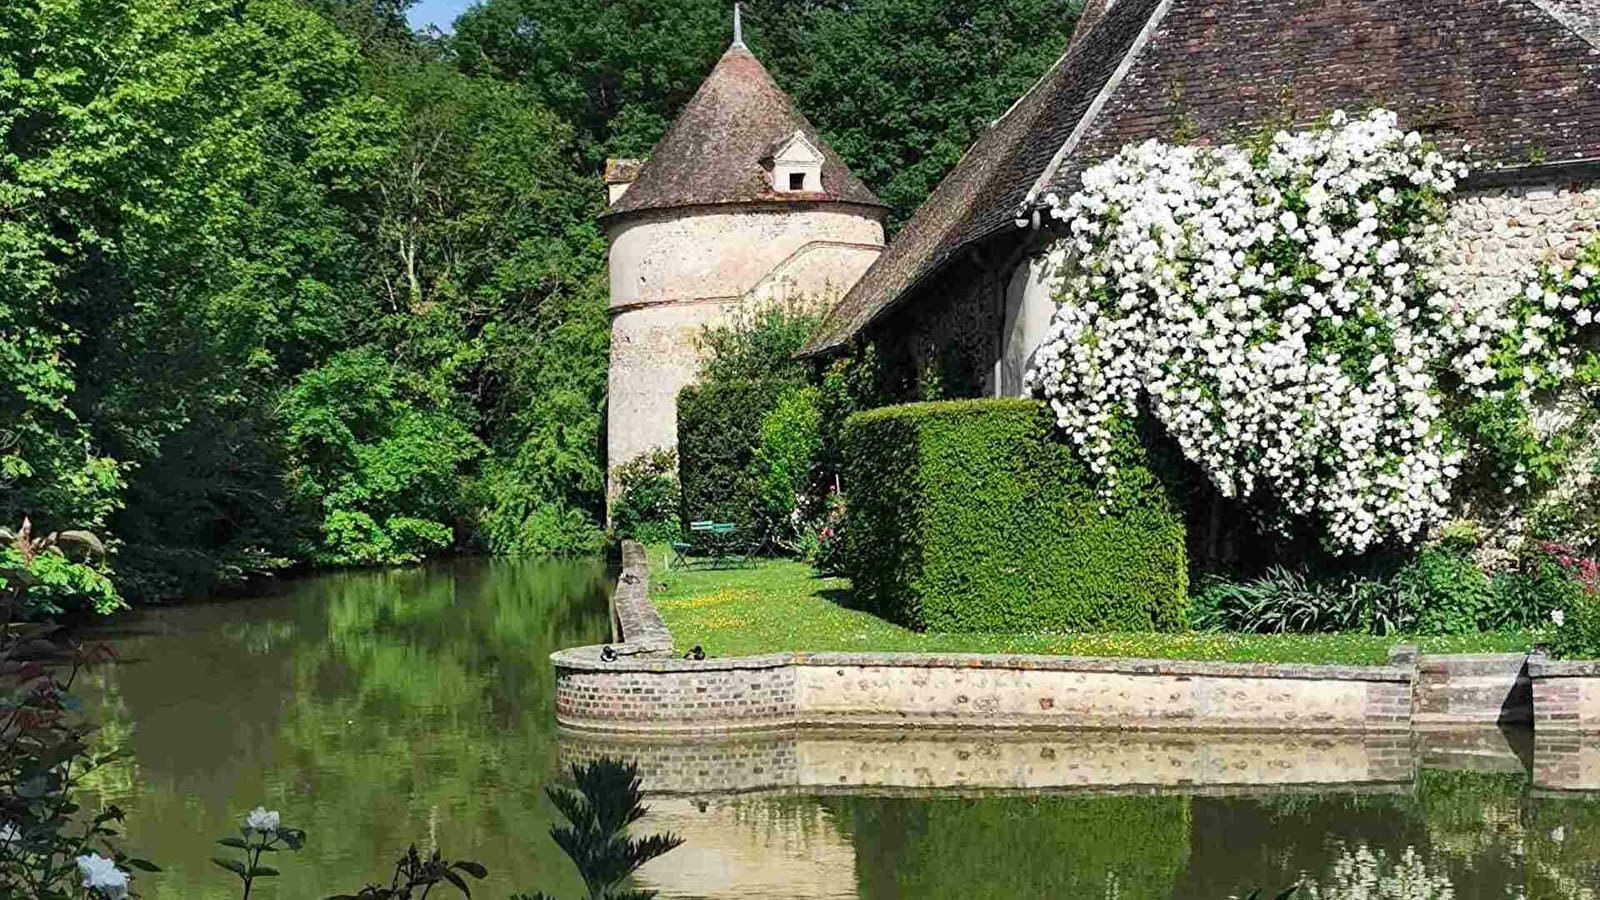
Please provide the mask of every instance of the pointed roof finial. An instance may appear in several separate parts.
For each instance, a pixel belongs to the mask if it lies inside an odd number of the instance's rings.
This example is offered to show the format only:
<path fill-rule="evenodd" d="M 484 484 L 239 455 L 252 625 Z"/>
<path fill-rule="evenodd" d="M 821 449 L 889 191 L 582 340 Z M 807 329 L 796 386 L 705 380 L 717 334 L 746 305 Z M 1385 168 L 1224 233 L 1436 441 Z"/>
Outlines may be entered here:
<path fill-rule="evenodd" d="M 741 4 L 736 2 L 734 5 L 734 35 L 733 42 L 730 49 L 737 49 L 742 50 L 747 49 L 742 36 L 742 27 Z"/>

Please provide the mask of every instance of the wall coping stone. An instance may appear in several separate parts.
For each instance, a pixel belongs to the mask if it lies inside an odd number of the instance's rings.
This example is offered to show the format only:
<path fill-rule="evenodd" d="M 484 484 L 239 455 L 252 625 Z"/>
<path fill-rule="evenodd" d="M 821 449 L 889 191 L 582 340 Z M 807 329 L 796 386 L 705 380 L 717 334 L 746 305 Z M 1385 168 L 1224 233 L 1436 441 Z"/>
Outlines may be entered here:
<path fill-rule="evenodd" d="M 611 610 L 624 642 L 611 648 L 620 656 L 670 656 L 674 646 L 671 633 L 655 606 L 648 597 L 649 581 L 648 557 L 645 548 L 638 541 L 624 540 L 621 545 L 622 569 L 612 596 Z M 595 649 L 595 661 L 599 663 L 599 650 Z"/>
<path fill-rule="evenodd" d="M 1528 656 L 1528 670 L 1531 678 L 1589 677 L 1600 676 L 1600 660 L 1553 660 L 1543 653 L 1536 651 Z"/>
<path fill-rule="evenodd" d="M 587 671 L 630 672 L 693 672 L 779 668 L 789 666 L 820 667 L 880 667 L 946 669 L 991 669 L 1112 673 L 1158 676 L 1196 676 L 1311 680 L 1339 680 L 1408 683 L 1413 673 L 1409 667 L 1200 661 L 1017 654 L 947 654 L 892 652 L 796 652 L 744 657 L 710 658 L 702 661 L 653 658 L 633 658 L 602 661 L 599 647 L 584 647 L 554 652 L 550 658 L 557 667 Z"/>

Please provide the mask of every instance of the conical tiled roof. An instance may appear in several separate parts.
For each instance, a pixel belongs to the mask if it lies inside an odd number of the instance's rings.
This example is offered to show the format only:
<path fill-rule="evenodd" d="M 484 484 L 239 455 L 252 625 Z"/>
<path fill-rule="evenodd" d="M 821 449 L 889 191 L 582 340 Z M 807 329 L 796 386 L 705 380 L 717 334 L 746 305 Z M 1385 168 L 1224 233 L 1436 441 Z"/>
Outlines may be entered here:
<path fill-rule="evenodd" d="M 845 165 L 748 50 L 736 44 L 722 58 L 654 150 L 633 185 L 603 216 L 612 217 L 643 210 L 750 202 L 832 201 L 880 206 L 884 205 Z M 822 192 L 774 192 L 768 168 L 772 151 L 798 130 L 823 153 Z"/>

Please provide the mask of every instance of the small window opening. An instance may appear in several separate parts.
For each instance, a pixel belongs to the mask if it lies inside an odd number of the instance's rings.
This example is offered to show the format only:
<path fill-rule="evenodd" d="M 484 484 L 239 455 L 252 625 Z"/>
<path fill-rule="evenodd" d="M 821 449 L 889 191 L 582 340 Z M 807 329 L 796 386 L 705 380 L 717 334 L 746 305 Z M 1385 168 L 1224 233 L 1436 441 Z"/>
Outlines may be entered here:
<path fill-rule="evenodd" d="M 789 191 L 800 191 L 804 189 L 804 184 L 805 176 L 803 172 L 793 172 L 788 175 Z"/>

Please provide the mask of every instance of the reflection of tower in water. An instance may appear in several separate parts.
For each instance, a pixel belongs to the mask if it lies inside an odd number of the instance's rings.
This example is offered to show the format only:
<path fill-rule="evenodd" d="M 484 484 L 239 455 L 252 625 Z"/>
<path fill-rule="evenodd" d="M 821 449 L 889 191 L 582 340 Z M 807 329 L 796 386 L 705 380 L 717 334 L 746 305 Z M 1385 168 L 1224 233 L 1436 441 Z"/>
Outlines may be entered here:
<path fill-rule="evenodd" d="M 642 886 L 658 890 L 665 897 L 721 897 L 760 900 L 767 898 L 857 898 L 855 851 L 848 837 L 840 831 L 829 812 L 814 799 L 768 797 L 763 799 L 660 797 L 649 799 L 650 813 L 637 828 L 638 834 L 670 831 L 687 839 L 683 846 L 646 865 L 638 876 Z"/>

